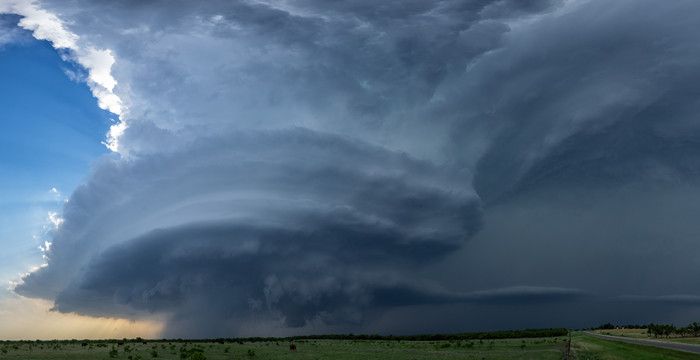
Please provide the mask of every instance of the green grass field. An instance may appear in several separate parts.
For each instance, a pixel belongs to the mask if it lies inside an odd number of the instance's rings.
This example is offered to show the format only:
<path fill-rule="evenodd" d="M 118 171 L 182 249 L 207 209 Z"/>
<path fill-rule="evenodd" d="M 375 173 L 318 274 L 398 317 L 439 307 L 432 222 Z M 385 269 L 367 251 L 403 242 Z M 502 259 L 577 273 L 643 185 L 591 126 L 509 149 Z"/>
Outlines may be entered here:
<path fill-rule="evenodd" d="M 632 329 L 623 328 L 619 329 L 614 329 L 596 330 L 592 332 L 604 335 L 620 336 L 638 338 L 650 338 L 647 332 L 647 329 Z"/>
<path fill-rule="evenodd" d="M 128 341 L 120 345 L 115 341 L 29 342 L 0 342 L 0 359 L 46 360 L 81 359 L 124 359 L 131 360 L 164 359 L 216 360 L 231 359 L 358 359 L 410 359 L 414 360 L 429 359 L 504 359 L 559 360 L 563 358 L 567 343 L 567 337 L 484 340 L 418 341 L 390 340 L 296 340 L 297 351 L 291 353 L 288 341 L 228 342 L 173 342 L 151 341 L 144 342 Z M 660 359 L 675 360 L 700 359 L 698 355 L 600 339 L 576 331 L 572 337 L 572 360 L 643 360 Z"/>
<path fill-rule="evenodd" d="M 572 338 L 572 349 L 575 360 L 673 360 L 700 359 L 700 355 L 693 354 L 677 351 L 637 345 L 600 339 L 581 333 L 575 333 Z"/>
<path fill-rule="evenodd" d="M 562 358 L 565 341 L 564 337 L 560 338 L 453 341 L 323 340 L 296 341 L 297 352 L 290 352 L 288 342 L 224 343 L 171 343 L 149 342 L 145 344 L 133 342 L 118 346 L 113 343 L 99 343 L 87 342 L 84 347 L 80 342 L 72 344 L 62 343 L 6 343 L 0 347 L 8 352 L 0 352 L 0 359 L 56 359 L 183 359 L 180 354 L 185 354 L 184 359 L 323 359 L 487 359 L 507 359 L 558 360 Z M 110 357 L 111 348 L 116 349 L 116 357 Z"/>

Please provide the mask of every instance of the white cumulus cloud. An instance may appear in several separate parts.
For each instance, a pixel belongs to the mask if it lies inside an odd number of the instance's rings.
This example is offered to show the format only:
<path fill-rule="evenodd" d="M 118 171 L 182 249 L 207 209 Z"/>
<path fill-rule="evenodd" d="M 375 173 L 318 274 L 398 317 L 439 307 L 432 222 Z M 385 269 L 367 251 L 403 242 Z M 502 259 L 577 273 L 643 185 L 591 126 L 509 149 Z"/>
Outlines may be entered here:
<path fill-rule="evenodd" d="M 115 62 L 115 58 L 110 49 L 101 49 L 82 41 L 78 35 L 70 31 L 64 22 L 55 14 L 42 8 L 38 2 L 17 0 L 0 0 L 0 14 L 15 14 L 22 17 L 18 24 L 21 28 L 31 31 L 34 37 L 39 40 L 45 40 L 51 43 L 54 48 L 67 51 L 63 55 L 65 60 L 74 61 L 84 67 L 89 72 L 86 81 L 93 95 L 97 100 L 100 108 L 111 112 L 119 117 L 119 122 L 110 129 L 105 144 L 112 151 L 119 152 L 118 137 L 126 126 L 123 118 L 124 108 L 121 98 L 114 91 L 117 82 L 112 75 L 112 67 Z"/>

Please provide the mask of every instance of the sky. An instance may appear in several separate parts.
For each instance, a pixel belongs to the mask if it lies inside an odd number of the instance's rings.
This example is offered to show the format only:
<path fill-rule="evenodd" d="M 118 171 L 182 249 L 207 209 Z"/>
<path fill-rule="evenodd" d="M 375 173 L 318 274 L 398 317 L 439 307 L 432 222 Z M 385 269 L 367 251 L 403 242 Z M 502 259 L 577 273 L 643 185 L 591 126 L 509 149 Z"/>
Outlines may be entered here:
<path fill-rule="evenodd" d="M 0 319 L 32 313 L 25 322 L 0 321 L 0 336 L 9 338 L 269 336 L 318 333 L 370 333 L 405 334 L 545 327 L 588 327 L 603 323 L 694 322 L 700 317 L 699 265 L 700 157 L 700 45 L 695 38 L 700 26 L 700 3 L 694 0 L 524 0 L 278 0 L 202 1 L 0 0 L 0 120 L 0 182 L 0 278 L 9 285 L 0 295 Z"/>
<path fill-rule="evenodd" d="M 65 73 L 75 67 L 64 62 L 49 43 L 34 40 L 29 32 L 17 29 L 17 16 L 0 16 L 3 31 L 14 31 L 12 43 L 4 43 L 0 49 L 0 95 L 2 101 L 0 144 L 0 204 L 2 215 L 1 235 L 4 241 L 2 259 L 0 267 L 4 284 L 15 279 L 18 275 L 42 257 L 37 251 L 37 247 L 50 240 L 45 233 L 53 224 L 49 215 L 55 220 L 67 196 L 63 191 L 69 191 L 79 184 L 95 158 L 110 152 L 99 143 L 110 124 L 110 115 L 96 107 L 93 97 L 84 85 L 71 80 Z"/>

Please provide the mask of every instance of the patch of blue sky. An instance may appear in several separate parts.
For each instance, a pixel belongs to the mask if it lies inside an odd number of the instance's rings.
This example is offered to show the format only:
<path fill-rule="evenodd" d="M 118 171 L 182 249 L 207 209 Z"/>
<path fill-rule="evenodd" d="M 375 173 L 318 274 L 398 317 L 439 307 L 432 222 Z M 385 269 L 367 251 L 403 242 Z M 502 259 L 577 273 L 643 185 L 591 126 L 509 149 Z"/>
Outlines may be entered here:
<path fill-rule="evenodd" d="M 0 16 L 0 32 L 14 31 L 0 46 L 0 281 L 4 282 L 16 278 L 17 274 L 41 262 L 41 254 L 37 247 L 44 242 L 41 236 L 44 226 L 48 226 L 47 215 L 49 211 L 59 211 L 65 196 L 78 186 L 89 170 L 91 162 L 109 151 L 100 143 L 104 138 L 114 115 L 98 108 L 96 101 L 85 84 L 75 79 L 82 75 L 83 70 L 73 64 L 63 61 L 60 55 L 46 42 L 33 39 L 28 32 L 11 28 L 18 19 L 11 16 Z M 59 189 L 61 194 L 52 193 L 51 188 Z"/>

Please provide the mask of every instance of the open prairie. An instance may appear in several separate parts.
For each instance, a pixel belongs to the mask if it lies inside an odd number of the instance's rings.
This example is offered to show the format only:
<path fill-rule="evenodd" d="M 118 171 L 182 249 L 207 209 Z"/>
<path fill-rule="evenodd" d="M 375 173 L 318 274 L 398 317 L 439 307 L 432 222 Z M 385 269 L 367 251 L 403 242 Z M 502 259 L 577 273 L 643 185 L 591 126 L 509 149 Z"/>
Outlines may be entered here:
<path fill-rule="evenodd" d="M 36 342 L 11 342 L 0 345 L 0 359 L 16 359 L 31 360 L 50 359 L 55 360 L 66 359 L 191 359 L 195 360 L 252 359 L 423 359 L 528 359 L 536 360 L 561 359 L 567 342 L 564 337 L 550 338 L 487 340 L 431 341 L 369 340 L 304 340 L 295 342 L 297 350 L 291 352 L 287 341 L 238 342 L 127 342 L 118 346 L 116 341 Z"/>
<path fill-rule="evenodd" d="M 631 360 L 660 359 L 675 360 L 698 359 L 700 355 L 684 352 L 603 339 L 581 332 L 573 332 L 569 349 L 568 336 L 538 338 L 490 339 L 419 340 L 379 339 L 368 340 L 348 339 L 305 339 L 293 341 L 296 351 L 290 351 L 290 342 L 285 339 L 271 339 L 251 341 L 231 339 L 214 341 L 116 340 L 87 341 L 83 340 L 59 341 L 17 341 L 0 343 L 0 359 L 44 360 L 83 359 L 122 359 L 131 360 L 164 359 L 216 360 L 233 359 L 363 359 L 386 359 L 390 360 L 407 359 L 419 360 L 438 359 L 488 359 L 499 360 L 522 359 L 542 360 L 553 359 L 600 360 Z"/>

